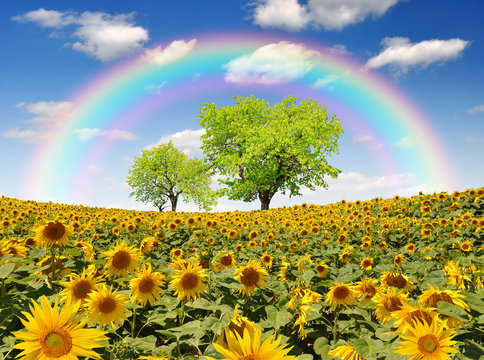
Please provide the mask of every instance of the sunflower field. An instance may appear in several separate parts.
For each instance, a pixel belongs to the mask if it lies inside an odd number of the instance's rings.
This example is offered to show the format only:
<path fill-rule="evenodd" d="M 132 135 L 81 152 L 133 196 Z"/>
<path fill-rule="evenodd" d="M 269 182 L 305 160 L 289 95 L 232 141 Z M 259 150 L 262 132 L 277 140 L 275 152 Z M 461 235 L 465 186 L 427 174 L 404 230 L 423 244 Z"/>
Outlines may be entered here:
<path fill-rule="evenodd" d="M 59 360 L 86 359 L 158 359 L 303 360 L 320 359 L 365 360 L 388 359 L 484 359 L 484 187 L 458 192 L 348 202 L 344 200 L 324 206 L 304 204 L 262 211 L 208 213 L 144 212 L 18 200 L 0 197 L 0 359 Z"/>

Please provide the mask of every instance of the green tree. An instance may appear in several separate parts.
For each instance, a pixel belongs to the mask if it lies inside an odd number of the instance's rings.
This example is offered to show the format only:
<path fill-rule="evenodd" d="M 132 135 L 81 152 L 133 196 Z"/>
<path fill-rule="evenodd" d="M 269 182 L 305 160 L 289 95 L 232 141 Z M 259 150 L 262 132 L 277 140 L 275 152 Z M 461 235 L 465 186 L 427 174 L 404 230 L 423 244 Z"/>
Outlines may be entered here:
<path fill-rule="evenodd" d="M 136 200 L 145 203 L 151 203 L 161 211 L 169 199 L 173 211 L 175 211 L 180 194 L 185 202 L 194 202 L 200 209 L 211 210 L 217 203 L 218 191 L 212 191 L 210 187 L 213 170 L 198 158 L 188 159 L 187 155 L 176 149 L 171 141 L 167 144 L 161 144 L 149 150 L 143 150 L 141 157 L 135 157 L 133 166 L 129 171 L 127 183 L 133 190 L 129 196 L 135 196 Z"/>
<path fill-rule="evenodd" d="M 203 104 L 198 115 L 199 122 L 207 131 L 201 138 L 203 143 L 202 148 L 208 162 L 222 175 L 228 176 L 226 180 L 217 180 L 222 184 L 229 185 L 220 192 L 233 200 L 253 201 L 258 197 L 261 203 L 261 210 L 267 210 L 274 194 L 280 190 L 285 195 L 286 191 L 290 191 L 289 196 L 300 196 L 299 189 L 303 185 L 314 191 L 314 185 L 329 188 L 322 176 L 328 175 L 334 178 L 342 171 L 328 164 L 327 157 L 334 153 L 339 154 L 337 141 L 343 130 L 340 122 L 335 115 L 329 116 L 325 107 L 310 99 L 296 103 L 296 97 L 288 96 L 281 102 L 270 106 L 268 102 L 256 98 L 252 95 L 246 98 L 239 96 L 235 97 L 236 105 L 217 108 L 215 104 Z"/>

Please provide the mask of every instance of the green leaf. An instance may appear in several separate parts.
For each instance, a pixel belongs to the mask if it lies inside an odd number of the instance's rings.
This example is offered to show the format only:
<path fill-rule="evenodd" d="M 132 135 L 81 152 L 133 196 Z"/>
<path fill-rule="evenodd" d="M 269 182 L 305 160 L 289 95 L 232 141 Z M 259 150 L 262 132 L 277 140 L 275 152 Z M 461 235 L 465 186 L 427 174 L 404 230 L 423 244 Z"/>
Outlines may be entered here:
<path fill-rule="evenodd" d="M 444 301 L 439 301 L 437 304 L 437 309 L 440 314 L 449 316 L 463 321 L 467 321 L 467 314 L 464 310 L 457 306 L 448 302 Z"/>
<path fill-rule="evenodd" d="M 270 325 L 266 327 L 270 327 L 276 329 L 276 330 L 283 326 L 289 322 L 291 318 L 291 314 L 286 310 L 284 309 L 279 310 L 275 307 L 271 305 L 269 305 L 265 307 L 265 311 L 267 315 L 267 323 Z"/>
<path fill-rule="evenodd" d="M 374 340 L 368 337 L 364 337 L 356 340 L 353 345 L 358 354 L 367 360 L 376 360 L 377 356 L 377 344 L 376 340 Z M 380 343 L 381 345 L 381 340 Z"/>
<path fill-rule="evenodd" d="M 331 356 L 328 354 L 330 350 L 330 346 L 326 337 L 320 337 L 314 342 L 313 347 L 316 354 L 320 355 L 323 360 L 331 359 Z"/>
<path fill-rule="evenodd" d="M 16 264 L 12 262 L 13 263 L 8 263 L 1 266 L 0 269 L 0 279 L 5 279 L 11 274 L 14 269 Z"/>
<path fill-rule="evenodd" d="M 313 356 L 309 354 L 303 354 L 305 355 L 301 355 L 296 358 L 299 360 L 313 360 Z"/>
<path fill-rule="evenodd" d="M 390 341 L 396 337 L 397 335 L 395 332 L 384 328 L 377 328 L 377 330 L 375 332 L 375 336 L 380 339 L 384 341 Z"/>
<path fill-rule="evenodd" d="M 434 287 L 439 288 L 443 286 L 447 283 L 447 279 L 445 277 L 445 272 L 442 270 L 437 270 L 429 273 L 422 282 L 424 284 L 432 285 Z"/>
<path fill-rule="evenodd" d="M 466 297 L 464 300 L 469 306 L 470 308 L 471 309 L 477 312 L 482 313 L 484 312 L 484 289 L 480 289 L 479 294 L 477 294 L 466 292 L 461 293 Z"/>

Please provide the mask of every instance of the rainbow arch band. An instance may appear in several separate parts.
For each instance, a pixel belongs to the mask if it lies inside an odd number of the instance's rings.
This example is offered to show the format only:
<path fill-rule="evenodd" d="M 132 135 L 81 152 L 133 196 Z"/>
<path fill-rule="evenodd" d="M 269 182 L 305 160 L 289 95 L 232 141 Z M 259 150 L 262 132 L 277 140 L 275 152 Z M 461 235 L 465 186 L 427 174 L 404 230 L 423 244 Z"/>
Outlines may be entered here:
<path fill-rule="evenodd" d="M 74 105 L 73 116 L 62 120 L 63 124 L 53 139 L 34 151 L 25 176 L 26 182 L 24 186 L 30 198 L 46 199 L 53 196 L 58 199 L 76 189 L 80 200 L 88 192 L 93 179 L 86 169 L 89 165 L 99 163 L 114 144 L 99 138 L 88 141 L 80 141 L 74 133 L 75 129 L 83 128 L 116 129 L 135 129 L 147 116 L 168 105 L 179 102 L 197 94 L 222 92 L 236 87 L 267 91 L 281 96 L 292 95 L 315 98 L 323 96 L 329 111 L 336 114 L 343 124 L 390 146 L 390 151 L 372 150 L 373 155 L 385 173 L 407 172 L 417 174 L 420 182 L 436 186 L 443 191 L 454 187 L 453 173 L 444 147 L 438 135 L 424 115 L 407 96 L 383 77 L 372 71 L 362 71 L 363 65 L 348 57 L 334 54 L 327 48 L 306 41 L 250 33 L 220 34 L 188 37 L 184 40 L 198 39 L 193 51 L 177 61 L 160 66 L 144 63 L 136 57 L 110 67 L 86 83 L 69 99 Z M 254 84 L 250 85 L 229 84 L 224 80 L 225 64 L 242 55 L 248 54 L 265 45 L 283 41 L 295 42 L 320 53 L 311 70 L 301 78 L 281 84 L 269 85 Z M 50 180 L 59 164 L 63 164 L 62 171 L 72 175 L 77 181 L 63 187 L 50 185 Z M 334 74 L 338 79 L 331 90 L 314 87 L 315 81 Z M 412 138 L 413 147 L 398 152 L 393 145 L 406 136 Z M 150 95 L 146 90 L 147 85 L 165 83 L 162 96 Z"/>

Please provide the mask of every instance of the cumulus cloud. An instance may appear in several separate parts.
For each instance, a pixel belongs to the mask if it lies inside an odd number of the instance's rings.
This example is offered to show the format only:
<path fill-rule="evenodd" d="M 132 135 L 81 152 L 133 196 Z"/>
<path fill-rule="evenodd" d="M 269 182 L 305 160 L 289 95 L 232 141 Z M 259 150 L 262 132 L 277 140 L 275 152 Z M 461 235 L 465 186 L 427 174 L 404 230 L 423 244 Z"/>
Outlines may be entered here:
<path fill-rule="evenodd" d="M 144 150 L 152 149 L 154 147 L 161 144 L 166 144 L 172 141 L 174 147 L 188 155 L 195 153 L 201 153 L 200 147 L 201 149 L 202 143 L 200 137 L 206 133 L 205 129 L 194 130 L 190 129 L 185 129 L 185 130 L 171 134 L 165 135 L 159 139 L 156 143 L 150 145 L 144 148 Z"/>
<path fill-rule="evenodd" d="M 72 113 L 73 103 L 62 101 L 38 101 L 40 102 L 28 103 L 22 102 L 15 105 L 18 108 L 22 108 L 28 113 L 33 116 L 25 122 L 32 124 L 28 128 L 24 129 L 18 127 L 6 130 L 2 133 L 2 137 L 20 140 L 25 143 L 33 143 L 50 140 L 60 126 L 69 118 L 73 115 Z"/>
<path fill-rule="evenodd" d="M 260 1 L 254 10 L 254 23 L 264 27 L 280 28 L 291 31 L 297 31 L 306 27 L 311 19 L 309 12 L 306 6 L 299 4 L 298 0 L 263 0 L 265 1 Z"/>
<path fill-rule="evenodd" d="M 224 65 L 226 70 L 225 79 L 228 82 L 247 84 L 259 83 L 268 85 L 273 84 L 282 83 L 302 77 L 314 66 L 314 61 L 318 57 L 319 53 L 313 50 L 309 50 L 302 44 L 293 43 L 285 41 L 280 41 L 282 42 L 269 44 L 261 47 L 249 54 L 241 56 Z"/>
<path fill-rule="evenodd" d="M 176 40 L 171 43 L 164 49 L 162 49 L 161 45 L 156 47 L 152 49 L 145 49 L 144 53 L 140 56 L 139 61 L 151 64 L 162 66 L 166 64 L 177 60 L 189 54 L 194 48 L 196 44 L 197 39 L 193 39 L 187 42 L 183 40 Z"/>
<path fill-rule="evenodd" d="M 113 15 L 102 12 L 84 12 L 80 14 L 65 12 L 60 12 L 53 10 L 46 10 L 42 8 L 12 18 L 13 20 L 21 22 L 33 22 L 38 24 L 43 27 L 50 27 L 58 29 L 71 25 L 75 27 L 74 31 L 71 35 L 80 40 L 73 43 L 66 44 L 75 50 L 83 52 L 105 62 L 114 60 L 141 48 L 148 39 L 148 31 L 142 27 L 136 26 L 133 22 L 134 13 Z"/>
<path fill-rule="evenodd" d="M 388 65 L 399 71 L 406 73 L 409 67 L 419 65 L 425 67 L 433 63 L 446 61 L 457 58 L 471 42 L 459 39 L 440 40 L 436 39 L 423 41 L 416 43 L 411 43 L 409 38 L 403 37 L 387 37 L 382 40 L 383 49 L 378 55 L 368 60 L 366 64 L 366 68 L 380 68 Z"/>
<path fill-rule="evenodd" d="M 133 133 L 123 130 L 118 129 L 104 130 L 97 128 L 82 128 L 73 130 L 73 133 L 77 135 L 81 141 L 86 141 L 90 140 L 95 137 L 104 136 L 111 140 L 124 140 L 131 141 L 137 139 L 137 138 Z"/>
<path fill-rule="evenodd" d="M 375 18 L 383 15 L 400 0 L 308 0 L 306 5 L 296 0 L 259 0 L 254 3 L 253 19 L 254 23 L 263 27 L 279 28 L 290 31 L 298 31 L 311 26 L 317 28 L 322 27 L 328 30 L 340 30 L 347 26 L 360 22 L 371 16 Z"/>
<path fill-rule="evenodd" d="M 467 112 L 472 115 L 484 112 L 484 105 L 477 105 L 472 108 L 468 109 Z"/>

